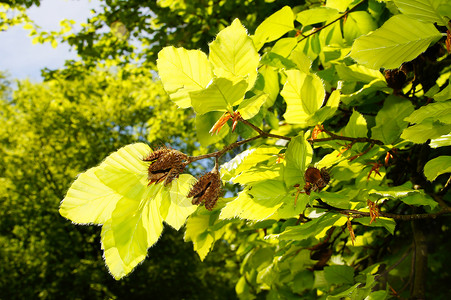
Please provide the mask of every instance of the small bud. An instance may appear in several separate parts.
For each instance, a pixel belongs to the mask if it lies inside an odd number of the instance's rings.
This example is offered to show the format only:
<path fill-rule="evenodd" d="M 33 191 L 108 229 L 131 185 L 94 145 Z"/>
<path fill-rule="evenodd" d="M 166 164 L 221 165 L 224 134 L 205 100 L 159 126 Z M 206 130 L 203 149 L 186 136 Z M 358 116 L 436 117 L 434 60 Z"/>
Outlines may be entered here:
<path fill-rule="evenodd" d="M 200 178 L 198 182 L 195 183 L 188 194 L 187 198 L 193 197 L 192 204 L 196 205 L 204 203 L 206 209 L 211 211 L 218 200 L 221 188 L 221 180 L 217 171 L 214 170 L 208 173 L 207 173 Z"/>

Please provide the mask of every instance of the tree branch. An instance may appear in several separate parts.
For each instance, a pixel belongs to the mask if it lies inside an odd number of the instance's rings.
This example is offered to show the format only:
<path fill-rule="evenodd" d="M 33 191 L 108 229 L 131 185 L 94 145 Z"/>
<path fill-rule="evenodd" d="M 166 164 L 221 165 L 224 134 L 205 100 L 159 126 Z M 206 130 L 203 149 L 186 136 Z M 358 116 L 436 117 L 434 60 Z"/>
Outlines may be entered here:
<path fill-rule="evenodd" d="M 358 7 L 359 6 L 365 2 L 367 1 L 365 0 L 364 0 L 359 3 L 355 5 L 355 6 L 344 13 L 339 17 L 331 22 L 320 27 L 315 30 L 309 34 L 305 35 L 303 35 L 303 38 L 298 41 L 298 43 L 317 33 L 331 25 L 340 20 L 344 18 L 350 13 L 357 9 Z"/>

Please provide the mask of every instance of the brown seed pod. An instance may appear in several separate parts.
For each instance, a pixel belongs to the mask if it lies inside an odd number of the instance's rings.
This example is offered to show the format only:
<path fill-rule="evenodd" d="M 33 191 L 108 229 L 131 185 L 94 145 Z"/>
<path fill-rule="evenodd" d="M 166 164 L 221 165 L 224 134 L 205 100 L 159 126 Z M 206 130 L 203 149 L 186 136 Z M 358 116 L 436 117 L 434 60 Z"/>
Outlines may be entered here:
<path fill-rule="evenodd" d="M 315 191 L 319 191 L 323 188 L 328 184 L 330 180 L 330 176 L 328 172 L 324 167 L 320 170 L 314 167 L 308 167 L 304 175 L 304 178 L 306 183 L 304 187 L 305 192 L 309 195 L 312 190 Z"/>
<path fill-rule="evenodd" d="M 173 179 L 177 178 L 180 173 L 185 169 L 187 156 L 183 153 L 179 151 L 166 148 L 161 148 L 147 155 L 143 160 L 151 162 L 148 168 L 148 175 L 149 185 L 153 183 L 159 183 L 164 181 L 164 185 L 167 185 L 172 182 Z"/>
<path fill-rule="evenodd" d="M 193 197 L 192 204 L 196 205 L 204 203 L 206 209 L 211 211 L 216 203 L 218 199 L 221 188 L 221 180 L 217 171 L 216 172 L 212 171 L 212 172 L 207 173 L 200 178 L 199 181 L 194 184 L 187 196 L 188 198 Z"/>

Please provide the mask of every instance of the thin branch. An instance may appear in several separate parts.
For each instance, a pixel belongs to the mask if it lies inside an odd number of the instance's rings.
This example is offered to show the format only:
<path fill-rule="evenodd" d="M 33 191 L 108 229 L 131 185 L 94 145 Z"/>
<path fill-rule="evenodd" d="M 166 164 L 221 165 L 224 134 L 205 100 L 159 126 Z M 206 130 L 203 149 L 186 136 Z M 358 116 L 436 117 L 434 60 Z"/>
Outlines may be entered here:
<path fill-rule="evenodd" d="M 410 253 L 411 249 L 412 251 L 412 246 L 410 246 L 405 252 L 403 256 L 396 262 L 388 268 L 383 272 L 382 273 L 375 276 L 374 280 L 380 280 L 378 279 L 386 275 L 391 271 L 394 269 L 407 258 Z"/>
<path fill-rule="evenodd" d="M 379 216 L 382 217 L 391 218 L 397 220 L 404 221 L 408 221 L 424 219 L 434 219 L 442 215 L 451 214 L 451 209 L 442 209 L 441 211 L 434 213 L 415 214 L 405 215 L 400 215 L 391 213 L 383 212 L 379 212 Z M 365 217 L 369 217 L 371 213 L 350 209 L 340 209 L 336 208 L 330 209 L 330 207 L 318 206 L 313 206 L 317 208 L 329 209 L 336 212 L 347 215 L 352 214 L 354 218 Z"/>
<path fill-rule="evenodd" d="M 382 141 L 364 137 L 356 137 L 358 138 L 342 136 L 333 133 L 327 130 L 323 129 L 322 131 L 329 135 L 331 137 L 327 138 L 326 138 L 311 140 L 310 139 L 311 143 L 317 142 L 321 142 L 335 140 L 340 140 L 349 141 L 355 143 L 368 143 L 380 145 L 385 145 Z"/>
<path fill-rule="evenodd" d="M 278 135 L 273 134 L 265 132 L 261 129 L 248 121 L 240 117 L 239 120 L 240 121 L 253 129 L 258 132 L 261 136 L 266 137 L 270 137 L 275 138 L 282 139 L 286 140 L 291 141 L 291 137 L 289 137 Z"/>
<path fill-rule="evenodd" d="M 309 34 L 305 35 L 303 35 L 303 38 L 298 41 L 298 43 L 317 33 L 331 25 L 347 16 L 347 15 L 355 10 L 356 10 L 356 8 L 365 2 L 367 1 L 365 0 L 364 0 L 359 3 L 355 5 L 355 6 L 344 13 L 339 17 L 331 22 L 320 27 L 315 30 Z"/>
<path fill-rule="evenodd" d="M 218 158 L 225 154 L 227 152 L 239 146 L 260 138 L 264 137 L 263 135 L 260 135 L 240 141 L 238 141 L 227 146 L 221 150 L 203 155 L 195 156 L 189 156 L 187 160 L 188 164 L 196 161 L 213 157 Z"/>

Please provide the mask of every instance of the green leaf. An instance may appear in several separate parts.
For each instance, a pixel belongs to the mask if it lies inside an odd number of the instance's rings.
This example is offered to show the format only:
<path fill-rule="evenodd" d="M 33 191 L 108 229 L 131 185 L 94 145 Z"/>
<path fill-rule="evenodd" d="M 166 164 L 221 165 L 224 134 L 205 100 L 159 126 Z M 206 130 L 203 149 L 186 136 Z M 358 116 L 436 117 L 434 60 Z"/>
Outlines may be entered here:
<path fill-rule="evenodd" d="M 157 201 L 147 201 L 147 196 L 145 200 L 138 201 L 123 197 L 117 204 L 116 208 L 112 214 L 112 218 L 103 225 L 101 238 L 102 248 L 104 252 L 105 261 L 111 273 L 117 280 L 131 272 L 134 267 L 146 258 L 147 252 L 147 248 L 156 243 L 163 229 L 162 219 L 159 213 L 159 207 L 160 203 Z M 160 186 L 153 186 L 151 191 L 148 194 L 154 193 Z"/>
<path fill-rule="evenodd" d="M 426 177 L 429 181 L 434 181 L 438 176 L 442 174 L 451 172 L 451 156 L 439 156 L 427 162 L 424 168 L 424 173 Z"/>
<path fill-rule="evenodd" d="M 260 78 L 263 86 L 258 89 L 269 95 L 267 99 L 262 106 L 266 108 L 273 106 L 274 103 L 279 94 L 279 77 L 278 73 L 275 68 L 266 65 L 262 65 L 259 69 Z"/>
<path fill-rule="evenodd" d="M 428 144 L 431 148 L 435 148 L 447 146 L 451 145 L 451 134 L 446 134 L 448 135 L 443 135 L 437 138 L 430 140 L 432 141 Z"/>
<path fill-rule="evenodd" d="M 215 241 L 221 237 L 225 231 L 224 227 L 220 229 L 213 231 L 210 230 L 211 226 L 211 219 L 214 213 L 217 217 L 217 212 L 211 212 L 210 212 L 203 208 L 201 208 L 189 217 L 186 224 L 186 229 L 184 237 L 185 242 L 192 241 L 193 243 L 194 249 L 198 254 L 202 262 L 203 261 L 212 248 Z"/>
<path fill-rule="evenodd" d="M 385 101 L 383 107 L 376 116 L 376 126 L 372 130 L 372 138 L 380 140 L 384 142 L 384 144 L 391 144 L 395 142 L 399 137 L 403 130 L 408 126 L 408 122 L 404 121 L 405 117 L 410 115 L 414 110 L 413 106 L 409 100 L 392 95 L 390 95 Z"/>
<path fill-rule="evenodd" d="M 75 182 L 70 187 L 60 207 L 59 212 L 62 216 L 76 223 L 83 224 L 104 224 L 111 216 L 111 214 L 117 203 L 122 197 L 111 189 L 103 184 L 94 173 L 95 169 L 93 168 L 79 175 Z"/>
<path fill-rule="evenodd" d="M 247 120 L 252 118 L 256 115 L 257 115 L 260 110 L 260 109 L 264 104 L 268 98 L 269 95 L 267 94 L 260 93 L 248 99 L 244 99 L 240 104 L 237 110 L 240 114 L 243 119 Z"/>
<path fill-rule="evenodd" d="M 328 0 L 326 3 L 326 7 L 337 9 L 339 12 L 343 12 L 346 11 L 346 10 L 353 1 L 354 0 Z"/>
<path fill-rule="evenodd" d="M 296 137 L 291 139 L 285 154 L 284 167 L 284 179 L 287 187 L 291 187 L 295 184 L 299 184 L 302 186 L 304 183 L 304 175 L 305 171 L 312 160 L 313 152 L 311 145 L 307 141 L 303 133 Z"/>
<path fill-rule="evenodd" d="M 325 22 L 325 21 L 333 19 L 339 16 L 339 11 L 338 13 L 337 9 L 326 7 L 318 7 L 307 10 L 304 10 L 300 12 L 296 15 L 296 20 L 300 23 L 305 27 L 306 26 Z"/>
<path fill-rule="evenodd" d="M 405 197 L 399 199 L 406 204 L 410 205 L 421 206 L 428 206 L 432 209 L 431 210 L 437 207 L 438 203 L 431 198 L 431 197 L 426 194 L 420 193 L 413 193 Z"/>
<path fill-rule="evenodd" d="M 283 204 L 283 199 L 286 193 L 286 192 L 283 182 L 275 180 L 266 180 L 258 182 L 246 187 L 238 196 L 235 200 L 227 203 L 225 207 L 221 210 L 220 219 L 229 219 L 237 217 L 252 220 L 263 220 L 268 218 L 276 212 L 279 207 Z"/>
<path fill-rule="evenodd" d="M 447 22 L 442 17 L 437 9 L 440 5 L 449 2 L 446 0 L 394 0 L 396 5 L 403 14 L 413 18 L 420 21 L 432 23 L 436 23 L 440 26 L 445 26 Z"/>
<path fill-rule="evenodd" d="M 314 115 L 310 118 L 308 123 L 311 125 L 321 124 L 326 120 L 330 118 L 334 115 L 338 108 L 340 101 L 340 91 L 338 90 L 334 90 L 331 94 L 325 106 L 316 111 Z"/>
<path fill-rule="evenodd" d="M 244 171 L 248 170 L 262 162 L 268 161 L 270 159 L 276 159 L 282 147 L 273 146 L 269 146 L 263 145 L 257 148 L 253 148 L 246 150 L 239 154 L 229 161 L 221 166 L 220 171 L 222 180 L 228 181 L 229 180 L 234 180 L 234 178 Z"/>
<path fill-rule="evenodd" d="M 355 12 L 351 12 L 347 17 L 343 27 L 343 34 L 345 39 L 350 46 L 354 40 L 362 35 L 374 30 L 378 27 L 376 23 L 369 13 L 364 11 L 357 11 Z"/>
<path fill-rule="evenodd" d="M 63 200 L 60 209 L 60 214 L 76 223 L 89 224 L 87 223 L 102 224 L 108 220 L 117 203 L 123 196 L 140 197 L 144 193 L 144 189 L 146 185 L 147 169 L 146 163 L 141 159 L 152 151 L 150 147 L 142 143 L 137 143 L 122 148 L 110 155 L 98 166 L 90 169 L 79 176 L 69 189 L 66 196 Z"/>
<path fill-rule="evenodd" d="M 181 108 L 187 108 L 191 106 L 191 100 L 189 96 L 189 92 L 205 89 L 213 78 L 211 67 L 206 55 L 202 51 L 196 50 L 187 50 L 183 48 L 176 48 L 171 46 L 162 49 L 158 54 L 157 66 L 159 75 L 162 81 L 164 88 L 174 102 Z"/>
<path fill-rule="evenodd" d="M 373 194 L 378 195 L 384 197 L 388 197 L 396 199 L 399 198 L 404 197 L 411 193 L 417 193 L 420 191 L 412 189 L 410 185 L 410 182 L 407 182 L 407 184 L 399 186 L 388 187 L 386 186 L 380 186 L 374 187 L 370 190 L 368 192 L 369 194 Z"/>
<path fill-rule="evenodd" d="M 383 227 L 393 235 L 396 226 L 396 222 L 393 219 L 380 217 L 375 219 L 370 225 L 371 219 L 370 217 L 363 217 L 359 218 L 356 218 L 352 220 L 364 225 L 372 227 Z"/>
<path fill-rule="evenodd" d="M 323 191 L 319 193 L 313 192 L 311 194 L 313 199 L 314 198 L 319 198 L 324 202 L 331 206 L 336 207 L 334 208 L 349 209 L 351 208 L 351 199 L 355 197 L 357 195 L 353 195 L 352 191 L 347 191 L 347 193 L 339 192 L 331 192 Z"/>
<path fill-rule="evenodd" d="M 425 143 L 429 139 L 434 139 L 447 134 L 451 133 L 451 124 L 444 124 L 438 121 L 434 122 L 432 119 L 434 118 L 427 118 L 420 123 L 409 127 L 404 130 L 401 135 L 401 138 L 418 144 Z"/>
<path fill-rule="evenodd" d="M 306 54 L 304 54 L 304 53 L 300 47 L 296 47 L 293 51 L 292 49 L 290 56 L 289 55 L 290 60 L 296 63 L 297 68 L 302 72 L 309 75 L 312 62 Z"/>
<path fill-rule="evenodd" d="M 321 106 L 325 97 L 325 90 L 321 79 L 316 74 L 307 74 L 297 70 L 288 70 L 284 72 L 287 74 L 287 80 L 280 94 L 283 96 L 287 104 L 287 109 L 284 115 L 285 120 L 289 123 L 294 124 L 306 125 L 308 118 L 312 116 Z"/>
<path fill-rule="evenodd" d="M 228 79 L 224 78 L 215 78 L 213 82 L 205 89 L 200 91 L 192 92 L 190 93 L 193 109 L 199 114 L 204 114 L 213 111 L 228 111 L 233 113 L 233 106 L 238 105 L 243 100 L 247 85 L 246 81 L 244 80 L 234 83 Z"/>
<path fill-rule="evenodd" d="M 251 38 L 247 34 L 246 30 L 238 19 L 235 19 L 231 25 L 219 32 L 215 40 L 209 45 L 210 49 L 209 59 L 214 68 L 215 76 L 228 78 L 234 81 L 245 78 L 248 84 L 249 89 L 254 85 L 257 75 L 257 69 L 259 62 L 259 56 Z"/>
<path fill-rule="evenodd" d="M 357 82 L 370 83 L 376 79 L 385 81 L 384 77 L 380 71 L 367 68 L 361 65 L 356 64 L 348 66 L 344 64 L 339 64 L 335 66 L 336 70 L 340 79 L 344 81 Z"/>
<path fill-rule="evenodd" d="M 345 265 L 335 265 L 331 266 L 328 266 L 324 267 L 324 274 L 325 278 L 329 284 L 330 285 L 336 284 L 337 285 L 344 284 L 348 284 L 350 285 L 354 283 L 354 270 L 352 267 Z"/>
<path fill-rule="evenodd" d="M 117 248 L 119 255 L 125 265 L 129 265 L 139 259 L 144 260 L 147 254 L 147 249 L 158 241 L 163 229 L 162 219 L 159 213 L 160 203 L 157 198 L 153 199 L 146 199 L 139 201 L 123 197 L 117 204 L 115 209 L 112 214 L 111 221 L 112 219 L 111 227 L 115 242 L 114 247 Z M 161 188 L 161 186 L 154 186 L 153 189 Z"/>
<path fill-rule="evenodd" d="M 396 15 L 391 18 L 381 27 L 368 35 L 360 37 L 354 43 L 350 55 L 354 59 L 359 63 L 370 68 L 377 69 L 381 68 L 392 69 L 398 68 L 404 62 L 412 60 L 427 49 L 430 44 L 441 38 L 440 32 L 435 28 L 433 24 L 424 23 L 404 15 Z"/>
<path fill-rule="evenodd" d="M 215 143 L 223 139 L 230 132 L 230 128 L 226 122 L 223 127 L 218 134 L 211 134 L 210 130 L 223 114 L 223 112 L 212 111 L 202 115 L 196 114 L 195 122 L 196 126 L 197 139 L 201 145 L 205 147 Z"/>
<path fill-rule="evenodd" d="M 295 29 L 293 24 L 294 20 L 293 12 L 289 6 L 284 6 L 284 7 L 270 16 L 258 26 L 255 32 L 254 40 L 255 48 L 260 49 L 265 43 L 273 41 L 279 38 L 288 32 Z"/>
<path fill-rule="evenodd" d="M 344 129 L 344 134 L 345 136 L 354 137 L 367 137 L 367 124 L 365 119 L 361 114 L 354 110 L 345 128 Z"/>
<path fill-rule="evenodd" d="M 443 123 L 451 124 L 451 101 L 444 102 L 431 103 L 425 106 L 423 106 L 416 110 L 411 114 L 403 120 L 413 123 L 420 123 L 427 118 L 433 118 L 434 120 L 438 120 Z"/>
<path fill-rule="evenodd" d="M 303 240 L 312 237 L 316 236 L 333 225 L 341 218 L 340 214 L 331 213 L 327 213 L 317 218 L 312 220 L 308 222 L 301 225 L 288 227 L 286 230 L 279 234 L 270 235 L 270 237 L 277 238 L 280 240 Z"/>
<path fill-rule="evenodd" d="M 174 180 L 171 184 L 170 188 L 166 190 L 162 190 L 159 194 L 161 198 L 162 207 L 166 206 L 164 209 L 160 207 L 160 211 L 165 222 L 177 230 L 178 230 L 185 224 L 186 218 L 194 212 L 197 208 L 197 206 L 191 203 L 192 199 L 186 197 L 196 180 L 192 175 L 186 174 L 181 174 L 178 179 Z"/>
<path fill-rule="evenodd" d="M 437 101 L 444 101 L 451 100 L 451 86 L 448 82 L 448 85 L 441 91 L 433 96 L 434 100 Z"/>

